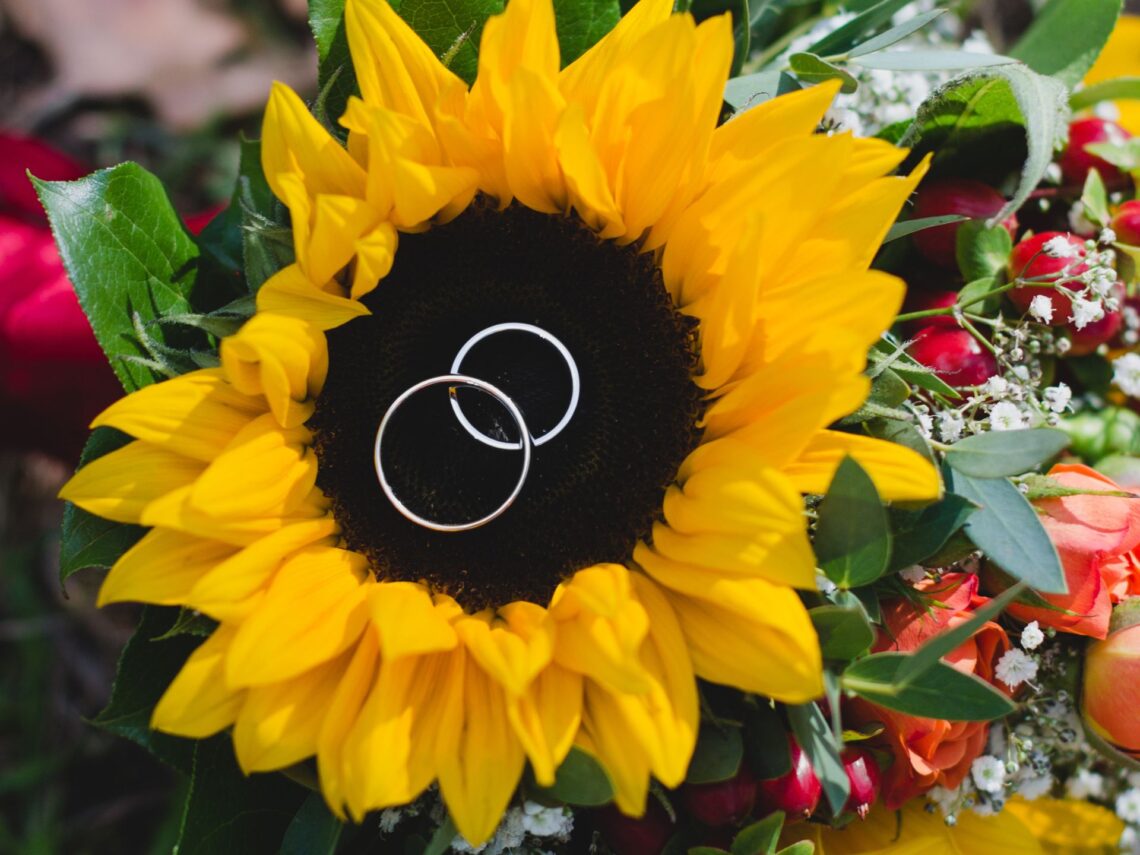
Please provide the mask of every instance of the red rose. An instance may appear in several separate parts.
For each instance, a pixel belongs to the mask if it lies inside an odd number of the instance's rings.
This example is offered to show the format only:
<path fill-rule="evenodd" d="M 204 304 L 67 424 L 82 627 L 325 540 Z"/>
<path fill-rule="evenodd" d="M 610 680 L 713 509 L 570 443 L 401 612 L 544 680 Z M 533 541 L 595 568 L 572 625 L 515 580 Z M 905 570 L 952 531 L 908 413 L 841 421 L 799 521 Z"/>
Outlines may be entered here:
<path fill-rule="evenodd" d="M 857 699 L 848 706 L 848 717 L 856 724 L 881 723 L 885 731 L 877 738 L 894 755 L 894 761 L 883 774 L 882 793 L 884 804 L 891 810 L 936 786 L 956 788 L 969 773 L 972 762 L 983 753 L 988 733 L 987 722 L 957 722 L 906 715 Z M 975 610 L 989 600 L 977 594 L 978 580 L 974 574 L 952 573 L 935 582 L 928 580 L 915 586 L 925 597 L 928 608 L 917 607 L 907 599 L 883 604 L 883 628 L 874 651 L 912 652 L 930 638 L 969 620 Z M 998 660 L 1011 646 L 1005 631 L 997 624 L 989 621 L 974 635 L 946 656 L 943 660 L 960 671 L 994 683 L 994 669 Z"/>

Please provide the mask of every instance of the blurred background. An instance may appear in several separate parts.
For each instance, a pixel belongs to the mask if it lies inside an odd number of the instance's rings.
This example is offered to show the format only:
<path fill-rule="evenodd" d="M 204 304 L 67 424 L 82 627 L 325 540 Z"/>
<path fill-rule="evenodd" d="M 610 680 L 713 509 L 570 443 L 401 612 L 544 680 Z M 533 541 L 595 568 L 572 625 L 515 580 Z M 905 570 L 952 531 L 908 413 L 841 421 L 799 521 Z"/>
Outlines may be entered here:
<path fill-rule="evenodd" d="M 58 571 L 59 488 L 77 463 L 91 417 L 122 392 L 95 343 L 52 244 L 50 231 L 24 171 L 49 179 L 70 179 L 125 160 L 135 160 L 160 177 L 191 231 L 199 231 L 230 195 L 237 170 L 239 137 L 258 137 L 261 111 L 271 80 L 284 80 L 308 98 L 315 94 L 316 60 L 306 19 L 306 0 L 0 0 L 0 853 L 168 853 L 177 837 L 183 780 L 133 744 L 88 724 L 108 700 L 118 655 L 137 622 L 138 612 L 127 605 L 96 610 L 93 604 L 101 573 L 78 573 L 61 587 Z M 1028 25 L 1034 10 L 1029 0 L 982 0 L 957 4 L 964 33 L 983 28 L 998 51 Z M 780 0 L 792 16 L 817 14 L 825 0 Z"/>

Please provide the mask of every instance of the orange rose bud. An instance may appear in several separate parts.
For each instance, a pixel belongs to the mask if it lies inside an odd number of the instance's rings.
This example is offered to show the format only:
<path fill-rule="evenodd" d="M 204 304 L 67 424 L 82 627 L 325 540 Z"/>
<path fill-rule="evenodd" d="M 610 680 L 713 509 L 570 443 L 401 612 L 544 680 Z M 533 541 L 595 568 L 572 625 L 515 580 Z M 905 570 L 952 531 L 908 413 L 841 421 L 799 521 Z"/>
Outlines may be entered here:
<path fill-rule="evenodd" d="M 1082 711 L 1086 725 L 1097 735 L 1125 754 L 1140 759 L 1140 718 L 1136 712 L 1140 705 L 1140 600 L 1131 600 L 1113 610 L 1112 629 L 1104 640 L 1092 643 L 1086 651 L 1083 680 Z"/>

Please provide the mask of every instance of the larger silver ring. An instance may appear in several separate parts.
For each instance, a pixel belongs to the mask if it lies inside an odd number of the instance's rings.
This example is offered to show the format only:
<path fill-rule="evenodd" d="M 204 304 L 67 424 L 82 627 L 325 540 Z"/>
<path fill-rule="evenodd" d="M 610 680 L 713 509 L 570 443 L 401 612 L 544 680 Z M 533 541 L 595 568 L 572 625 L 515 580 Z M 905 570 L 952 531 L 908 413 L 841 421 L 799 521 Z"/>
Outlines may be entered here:
<path fill-rule="evenodd" d="M 558 423 L 540 437 L 526 436 L 535 447 L 540 446 L 556 437 L 569 423 L 577 408 L 580 396 L 580 376 L 575 361 L 563 343 L 549 332 L 537 326 L 519 322 L 507 322 L 490 326 L 473 335 L 460 349 L 453 360 L 450 370 L 457 375 L 461 369 L 462 363 L 473 347 L 486 338 L 494 334 L 511 331 L 525 332 L 535 335 L 555 348 L 565 361 L 571 377 L 571 398 L 566 410 Z M 465 415 L 455 395 L 451 399 L 451 406 L 459 422 L 472 437 L 488 446 L 505 450 L 517 450 L 523 445 L 523 439 L 516 443 L 507 442 L 488 436 L 476 428 Z"/>
<path fill-rule="evenodd" d="M 374 447 L 374 464 L 381 488 L 394 507 L 409 520 L 422 526 L 439 532 L 459 532 L 478 528 L 497 518 L 511 506 L 520 494 L 529 473 L 533 445 L 527 425 L 519 408 L 504 392 L 491 383 L 466 375 L 454 373 L 432 377 L 414 384 L 398 396 L 387 409 L 378 427 Z M 520 432 L 520 442 L 507 448 L 523 449 L 523 461 L 518 481 L 508 497 L 499 507 L 485 516 L 469 522 L 457 523 L 443 523 L 420 516 L 407 507 L 396 495 L 385 474 L 382 459 L 382 444 L 385 431 L 394 412 L 413 395 L 424 389 L 441 384 L 450 384 L 449 396 L 454 407 L 456 386 L 468 386 L 488 394 L 505 407 L 515 421 Z"/>

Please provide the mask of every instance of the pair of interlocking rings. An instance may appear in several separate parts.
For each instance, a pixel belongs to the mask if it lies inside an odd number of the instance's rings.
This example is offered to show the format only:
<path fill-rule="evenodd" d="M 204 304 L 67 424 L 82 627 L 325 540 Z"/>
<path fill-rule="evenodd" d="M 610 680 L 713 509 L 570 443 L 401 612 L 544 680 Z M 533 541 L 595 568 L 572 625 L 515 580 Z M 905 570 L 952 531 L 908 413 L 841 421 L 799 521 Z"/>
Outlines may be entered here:
<path fill-rule="evenodd" d="M 577 365 L 566 346 L 546 330 L 530 324 L 510 322 L 490 326 L 473 335 L 458 351 L 452 362 L 449 373 L 430 377 L 412 385 L 398 396 L 387 409 L 379 424 L 374 445 L 374 465 L 381 488 L 388 499 L 404 517 L 423 527 L 440 532 L 461 532 L 481 527 L 501 516 L 515 501 L 523 489 L 530 471 L 534 448 L 553 440 L 570 422 L 578 406 L 580 394 L 580 379 Z M 470 436 L 487 446 L 506 451 L 522 450 L 522 463 L 519 477 L 507 498 L 493 511 L 473 521 L 451 523 L 429 519 L 412 511 L 396 494 L 385 473 L 382 455 L 382 445 L 385 433 L 394 414 L 409 398 L 426 389 L 447 384 L 451 408 L 459 423 Z M 496 385 L 462 372 L 462 364 L 472 349 L 488 337 L 506 332 L 521 332 L 535 335 L 556 349 L 564 360 L 569 371 L 571 383 L 571 398 L 566 410 L 558 423 L 539 437 L 533 436 L 518 405 Z M 515 442 L 504 441 L 481 432 L 466 417 L 456 393 L 461 386 L 477 390 L 495 399 L 509 414 L 517 426 L 520 438 Z"/>

